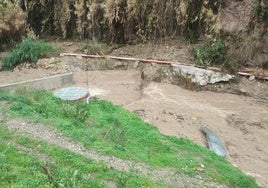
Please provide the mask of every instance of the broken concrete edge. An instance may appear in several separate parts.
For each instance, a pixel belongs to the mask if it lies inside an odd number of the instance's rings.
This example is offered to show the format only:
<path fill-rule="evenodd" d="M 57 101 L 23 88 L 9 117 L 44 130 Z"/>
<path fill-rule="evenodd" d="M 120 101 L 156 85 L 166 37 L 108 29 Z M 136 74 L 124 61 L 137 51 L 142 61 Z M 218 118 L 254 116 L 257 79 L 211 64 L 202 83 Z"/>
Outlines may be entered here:
<path fill-rule="evenodd" d="M 212 70 L 209 70 L 192 66 L 187 66 L 174 63 L 171 65 L 173 66 L 173 70 L 178 73 L 191 79 L 192 82 L 202 86 L 209 84 L 214 84 L 220 82 L 227 82 L 233 79 L 234 77 L 233 75 L 225 74 L 221 72 L 217 72 Z"/>
<path fill-rule="evenodd" d="M 27 81 L 12 83 L 10 84 L 0 85 L 0 90 L 13 91 L 17 89 L 28 89 L 47 90 L 53 90 L 65 86 L 73 84 L 73 74 L 72 72 L 70 73 L 63 74 L 59 75 L 56 75 L 48 77 L 36 79 L 31 80 Z"/>

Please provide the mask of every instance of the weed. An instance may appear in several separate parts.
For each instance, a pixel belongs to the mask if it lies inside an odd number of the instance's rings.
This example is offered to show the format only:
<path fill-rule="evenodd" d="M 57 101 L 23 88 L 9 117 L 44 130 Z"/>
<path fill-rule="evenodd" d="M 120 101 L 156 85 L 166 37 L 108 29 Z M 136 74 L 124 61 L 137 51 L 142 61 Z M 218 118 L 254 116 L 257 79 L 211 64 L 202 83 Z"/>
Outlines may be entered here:
<path fill-rule="evenodd" d="M 175 73 L 173 76 L 174 84 L 178 85 L 186 89 L 193 90 L 199 89 L 198 88 L 198 84 L 193 82 L 192 81 L 190 77 L 190 75 L 184 75 L 181 73 Z"/>
<path fill-rule="evenodd" d="M 241 66 L 254 66 L 256 57 L 256 55 L 260 49 L 260 45 L 258 37 L 256 34 L 246 34 L 238 36 L 234 35 L 230 35 L 230 36 L 228 40 L 228 59 L 223 65 L 224 68 L 228 70 L 233 70 L 234 73 L 238 71 Z"/>
<path fill-rule="evenodd" d="M 16 48 L 11 51 L 5 56 L 3 57 L 3 61 L 4 67 L 8 69 L 12 69 L 17 65 L 22 62 L 27 61 L 32 63 L 36 63 L 37 59 L 43 56 L 53 53 L 54 53 L 58 50 L 56 48 L 42 41 L 36 40 L 33 39 L 28 37 L 29 38 L 23 38 L 21 42 L 21 43 L 18 44 Z"/>
<path fill-rule="evenodd" d="M 137 175 L 133 173 L 120 172 L 101 163 L 98 163 L 78 154 L 73 153 L 65 149 L 59 148 L 55 146 L 49 145 L 42 141 L 33 140 L 25 136 L 18 136 L 6 130 L 1 124 L 0 129 L 0 136 L 1 140 L 0 145 L 0 175 L 1 179 L 0 184 L 1 187 L 95 187 L 93 188 L 104 187 L 103 182 L 113 179 L 115 179 L 118 185 L 126 185 L 129 187 L 144 187 L 147 185 L 151 185 L 146 187 L 155 187 L 151 180 Z M 40 153 L 50 157 L 55 162 L 45 162 L 35 156 L 30 152 L 25 152 L 16 148 L 17 144 L 29 149 L 33 148 Z"/>
<path fill-rule="evenodd" d="M 165 80 L 166 79 L 168 79 L 168 72 L 164 69 L 166 68 L 162 67 L 157 69 L 155 74 L 152 76 L 154 76 L 153 81 L 157 82 L 161 82 Z"/>
<path fill-rule="evenodd" d="M 88 40 L 87 44 L 82 47 L 82 50 L 86 53 L 100 55 L 104 55 L 108 53 L 109 53 L 109 48 L 107 44 L 101 43 L 99 42 L 97 38 L 93 36 L 91 40 Z"/>
<path fill-rule="evenodd" d="M 268 5 L 266 0 L 259 0 L 255 6 L 255 11 L 257 15 L 259 20 L 261 21 L 265 21 L 267 22 L 268 15 L 267 17 L 268 11 Z"/>
<path fill-rule="evenodd" d="M 96 61 L 96 65 L 99 71 L 100 70 L 107 70 L 112 69 L 112 64 L 110 64 L 110 62 L 106 59 L 99 59 Z"/>
<path fill-rule="evenodd" d="M 224 64 L 226 60 L 227 50 L 227 48 L 223 40 L 219 39 L 214 39 L 216 40 L 210 40 L 203 45 L 199 47 L 194 47 L 193 50 L 194 60 L 195 58 L 195 63 L 199 65 L 206 66 L 219 65 Z"/>
<path fill-rule="evenodd" d="M 267 60 L 264 64 L 263 62 L 262 68 L 266 70 L 268 70 L 268 62 Z"/>

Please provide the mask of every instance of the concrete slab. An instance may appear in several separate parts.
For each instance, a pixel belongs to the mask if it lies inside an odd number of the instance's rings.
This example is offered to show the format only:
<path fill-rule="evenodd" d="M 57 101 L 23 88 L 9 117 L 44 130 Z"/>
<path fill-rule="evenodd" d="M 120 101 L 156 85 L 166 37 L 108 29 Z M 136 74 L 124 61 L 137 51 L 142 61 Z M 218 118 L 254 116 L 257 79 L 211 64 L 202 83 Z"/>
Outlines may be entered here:
<path fill-rule="evenodd" d="M 51 90 L 59 88 L 64 86 L 73 84 L 73 73 L 67 73 L 65 74 L 57 75 L 43 78 L 26 81 L 13 83 L 10 84 L 0 85 L 0 90 L 5 90 L 10 91 L 18 89 L 24 89 L 24 88 L 28 89 L 47 90 Z"/>

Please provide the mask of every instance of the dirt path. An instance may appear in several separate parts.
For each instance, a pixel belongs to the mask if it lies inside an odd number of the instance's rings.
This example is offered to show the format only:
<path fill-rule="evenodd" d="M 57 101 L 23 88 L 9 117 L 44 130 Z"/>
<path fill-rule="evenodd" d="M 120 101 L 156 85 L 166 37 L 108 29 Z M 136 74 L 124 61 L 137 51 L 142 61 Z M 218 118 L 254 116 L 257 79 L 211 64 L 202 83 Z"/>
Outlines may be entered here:
<path fill-rule="evenodd" d="M 72 142 L 72 141 L 60 134 L 54 129 L 50 127 L 40 124 L 35 123 L 31 123 L 23 119 L 14 119 L 6 122 L 5 124 L 9 130 L 14 131 L 18 134 L 21 134 L 29 136 L 34 139 L 40 139 L 45 141 L 49 144 L 55 145 L 59 147 L 64 148 L 76 153 L 97 161 L 101 161 L 113 168 L 117 170 L 126 172 L 135 171 L 138 175 L 147 177 L 151 179 L 155 182 L 160 182 L 173 187 L 201 187 L 211 186 L 221 188 L 227 187 L 226 186 L 204 179 L 200 176 L 195 178 L 191 177 L 181 174 L 176 173 L 174 170 L 168 169 L 155 169 L 141 163 L 131 162 L 133 161 L 118 159 L 120 158 L 106 156 L 90 150 L 86 150 L 81 144 Z M 32 149 L 27 148 L 17 145 L 15 146 L 24 151 L 30 152 L 42 160 L 46 160 L 48 162 L 53 161 L 53 159 L 49 159 L 41 153 Z"/>

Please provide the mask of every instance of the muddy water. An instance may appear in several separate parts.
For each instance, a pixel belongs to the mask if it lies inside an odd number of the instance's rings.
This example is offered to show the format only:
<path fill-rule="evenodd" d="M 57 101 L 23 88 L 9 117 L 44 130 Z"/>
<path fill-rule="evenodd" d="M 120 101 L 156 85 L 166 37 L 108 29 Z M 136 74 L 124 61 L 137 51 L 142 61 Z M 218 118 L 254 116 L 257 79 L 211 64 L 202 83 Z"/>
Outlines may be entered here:
<path fill-rule="evenodd" d="M 109 100 L 131 111 L 136 113 L 146 121 L 155 125 L 164 134 L 187 138 L 202 146 L 206 147 L 206 140 L 200 129 L 201 126 L 207 126 L 217 134 L 222 140 L 228 152 L 227 159 L 244 172 L 256 178 L 257 182 L 264 186 L 268 186 L 268 121 L 268 104 L 264 102 L 259 102 L 252 98 L 244 96 L 222 93 L 217 93 L 206 91 L 198 92 L 186 90 L 174 85 L 161 83 L 147 82 L 141 79 L 138 71 L 134 70 L 122 71 L 100 71 L 78 72 L 74 74 L 74 77 L 76 85 L 89 88 L 91 94 L 101 98 Z"/>

